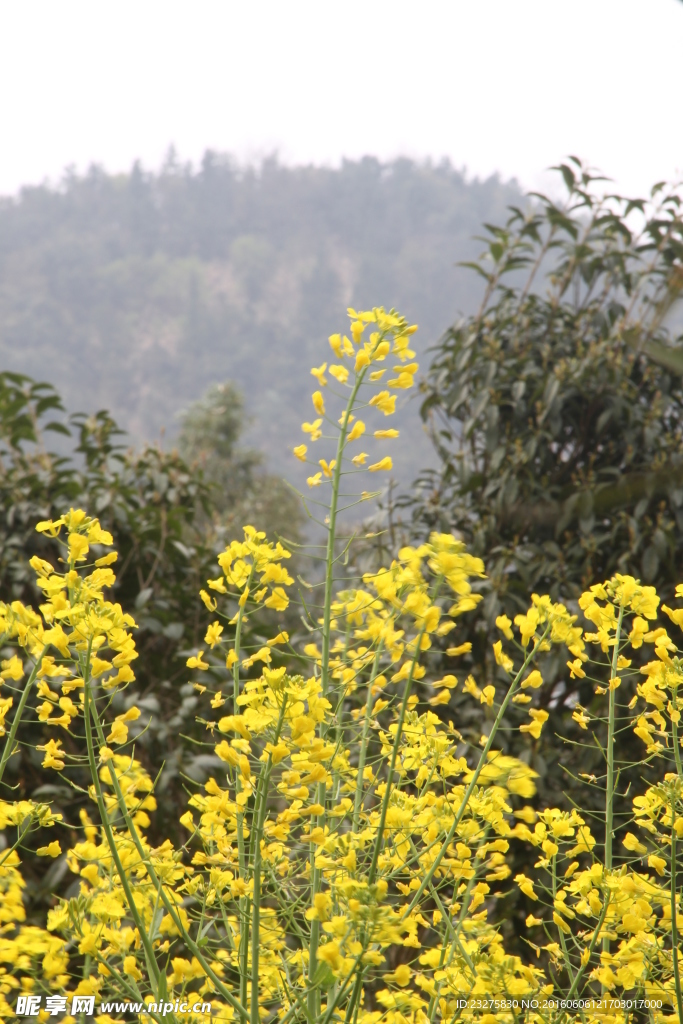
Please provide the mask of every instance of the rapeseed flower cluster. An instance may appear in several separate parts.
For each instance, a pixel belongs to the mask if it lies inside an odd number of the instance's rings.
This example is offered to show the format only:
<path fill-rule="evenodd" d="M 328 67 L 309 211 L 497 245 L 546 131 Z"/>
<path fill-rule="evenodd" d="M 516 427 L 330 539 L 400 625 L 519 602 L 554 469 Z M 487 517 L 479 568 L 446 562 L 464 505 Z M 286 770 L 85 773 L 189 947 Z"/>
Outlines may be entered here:
<path fill-rule="evenodd" d="M 245 1022 L 389 1024 L 559 1022 L 580 1014 L 588 1024 L 625 1021 L 618 999 L 644 999 L 654 1024 L 681 1019 L 678 858 L 683 822 L 679 689 L 683 671 L 676 642 L 659 622 L 655 590 L 623 575 L 588 589 L 574 609 L 533 593 L 525 613 L 497 619 L 496 680 L 483 685 L 458 667 L 470 644 L 458 642 L 458 620 L 479 604 L 485 565 L 452 536 L 434 532 L 424 544 L 402 547 L 382 569 L 351 581 L 343 572 L 337 516 L 369 493 L 342 490 L 360 474 L 392 468 L 388 454 L 369 466 L 354 446 L 367 432 L 359 413 L 392 415 L 397 393 L 412 386 L 418 368 L 410 344 L 414 330 L 398 313 L 350 311 L 349 334 L 329 338 L 336 362 L 315 367 L 314 419 L 302 426 L 310 444 L 332 437 L 337 445 L 308 480 L 310 488 L 327 486 L 321 584 L 294 579 L 287 547 L 249 526 L 217 556 L 217 571 L 198 596 L 215 617 L 186 664 L 199 699 L 209 777 L 190 791 L 179 816 L 184 841 L 148 841 L 160 777 L 135 749 L 145 716 L 128 694 L 135 679 L 135 620 L 109 598 L 115 585 L 113 538 L 80 509 L 37 527 L 62 542 L 62 563 L 31 560 L 44 601 L 36 611 L 18 602 L 0 606 L 3 640 L 0 781 L 28 722 L 44 730 L 39 752 L 46 779 L 74 787 L 74 808 L 69 820 L 4 788 L 0 812 L 0 1019 L 13 1020 L 17 993 L 82 995 L 147 1004 L 142 1020 L 201 1020 L 193 1010 L 162 1015 L 156 1007 L 210 1000 L 215 1019 Z M 535 771 L 504 752 L 508 714 L 514 704 L 528 716 L 519 728 L 534 744 L 548 719 L 543 659 L 554 652 L 593 689 L 595 699 L 572 712 L 581 733 L 604 752 L 604 775 L 584 780 L 604 794 L 604 818 L 575 809 L 538 807 Z M 42 926 L 27 923 L 21 857 L 62 858 L 76 886 L 50 910 Z M 643 770 L 653 777 L 633 799 L 629 823 L 614 818 L 620 764 L 617 740 L 627 731 L 641 745 Z M 527 903 L 525 958 L 508 952 L 497 920 L 514 889 Z M 478 745 L 464 740 L 449 704 L 455 690 L 487 708 L 488 731 Z M 298 597 L 302 627 L 295 635 L 281 617 Z M 683 609 L 661 608 L 676 629 L 683 625 Z M 510 862 L 524 850 L 526 868 L 513 875 Z M 244 624 L 263 622 L 262 643 Z M 374 436 L 393 440 L 398 431 L 378 428 Z M 310 462 L 306 443 L 293 454 Z M 452 670 L 438 678 L 444 656 Z M 341 416 L 329 407 L 342 396 Z"/>

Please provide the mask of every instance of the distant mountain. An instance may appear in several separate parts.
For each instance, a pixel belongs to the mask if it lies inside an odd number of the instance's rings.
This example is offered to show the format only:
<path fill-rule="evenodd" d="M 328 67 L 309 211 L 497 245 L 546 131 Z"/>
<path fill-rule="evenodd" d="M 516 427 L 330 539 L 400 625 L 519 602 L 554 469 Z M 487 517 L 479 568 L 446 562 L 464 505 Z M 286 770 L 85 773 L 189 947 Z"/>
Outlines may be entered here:
<path fill-rule="evenodd" d="M 328 358 L 327 335 L 346 326 L 346 306 L 394 306 L 421 326 L 417 345 L 422 363 L 429 361 L 425 350 L 461 312 L 471 312 L 480 292 L 477 278 L 454 264 L 478 252 L 477 234 L 483 222 L 504 221 L 507 205 L 521 202 L 519 187 L 496 179 L 469 181 L 449 164 L 418 164 L 403 158 L 387 164 L 368 158 L 336 168 L 286 167 L 270 159 L 257 168 L 241 167 L 228 157 L 207 153 L 198 171 L 169 160 L 159 173 L 146 173 L 138 165 L 127 175 L 109 175 L 94 167 L 86 176 L 67 175 L 60 187 L 25 188 L 16 198 L 0 200 L 0 368 L 22 372 L 57 385 L 71 411 L 109 408 L 135 441 L 176 434 L 179 412 L 214 383 L 232 378 L 243 392 L 251 422 L 245 440 L 266 451 L 271 468 L 299 480 L 288 446 L 301 442 L 300 420 L 311 416 L 309 367 Z M 399 414 L 407 440 L 394 464 L 398 478 L 406 484 L 432 456 L 413 402 Z"/>

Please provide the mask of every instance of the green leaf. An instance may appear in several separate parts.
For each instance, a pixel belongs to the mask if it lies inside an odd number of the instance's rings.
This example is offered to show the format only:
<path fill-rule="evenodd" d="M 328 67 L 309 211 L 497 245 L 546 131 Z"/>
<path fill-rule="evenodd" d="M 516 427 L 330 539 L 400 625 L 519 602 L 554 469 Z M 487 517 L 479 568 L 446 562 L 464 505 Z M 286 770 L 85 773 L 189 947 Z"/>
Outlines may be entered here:
<path fill-rule="evenodd" d="M 71 438 L 71 433 L 65 425 L 56 421 L 52 421 L 42 426 L 42 430 L 58 433 Z"/>
<path fill-rule="evenodd" d="M 316 987 L 320 987 L 325 990 L 331 988 L 335 981 L 335 976 L 327 962 L 321 961 L 317 966 L 316 970 L 312 979 L 312 986 Z"/>
<path fill-rule="evenodd" d="M 649 341 L 644 343 L 642 350 L 652 361 L 678 375 L 683 376 L 683 346 L 676 348 L 670 348 L 654 341 Z"/>

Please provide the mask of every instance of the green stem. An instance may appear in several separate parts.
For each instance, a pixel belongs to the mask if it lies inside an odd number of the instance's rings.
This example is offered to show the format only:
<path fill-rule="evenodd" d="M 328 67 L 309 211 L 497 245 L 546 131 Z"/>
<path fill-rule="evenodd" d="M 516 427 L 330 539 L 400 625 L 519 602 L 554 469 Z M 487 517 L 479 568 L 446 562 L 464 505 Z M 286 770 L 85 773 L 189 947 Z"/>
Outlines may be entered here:
<path fill-rule="evenodd" d="M 444 921 L 453 943 L 457 944 L 463 957 L 472 973 L 476 978 L 476 971 L 473 963 L 469 955 L 460 942 L 460 934 L 469 908 L 471 893 L 477 878 L 477 873 L 483 862 L 478 850 L 472 865 L 472 874 L 468 881 L 463 896 L 462 904 L 456 928 L 454 927 L 433 883 L 430 880 L 429 887 L 430 893 L 435 901 Z M 418 851 L 411 837 L 410 844 L 418 861 L 419 860 Z M 480 848 L 485 844 L 488 834 L 487 829 L 480 844 Z M 457 897 L 454 891 L 453 900 Z"/>
<path fill-rule="evenodd" d="M 258 996 L 259 985 L 260 921 L 261 887 L 261 841 L 264 825 L 268 794 L 268 786 L 272 769 L 272 754 L 269 754 L 259 785 L 254 812 L 254 818 L 256 822 L 254 843 L 253 868 L 252 927 L 252 958 L 250 1024 L 260 1024 Z M 278 744 L 283 724 L 287 698 L 283 690 L 283 699 L 274 740 L 274 745 Z"/>
<path fill-rule="evenodd" d="M 96 962 L 106 967 L 111 977 L 115 978 L 124 994 L 127 995 L 129 1001 L 138 1002 L 148 1005 L 146 1000 L 143 997 L 135 981 L 128 978 L 108 960 L 96 953 Z M 163 1014 L 153 1011 L 148 1013 L 149 1016 L 160 1024 L 168 1024 L 168 1018 Z M 173 1021 L 177 1021 L 177 1017 L 174 1013 L 169 1020 Z M 84 1024 L 86 1020 L 85 1014 L 82 1014 L 81 1019 Z M 93 1020 L 90 1016 L 89 1020 Z"/>
<path fill-rule="evenodd" d="M 237 659 L 234 663 L 232 668 L 233 678 L 233 714 L 236 715 L 240 712 L 238 704 L 240 677 L 240 663 L 241 633 L 244 611 L 244 605 L 239 605 L 238 617 L 235 627 L 234 650 Z M 250 590 L 254 573 L 254 567 L 253 564 L 250 573 L 245 585 L 248 591 Z"/>
<path fill-rule="evenodd" d="M 9 861 L 12 855 L 20 846 L 28 832 L 34 815 L 30 815 L 19 825 L 17 825 L 17 839 L 12 845 L 5 848 L 0 856 L 0 872 L 7 861 Z"/>
<path fill-rule="evenodd" d="M 95 790 L 97 803 L 101 821 L 131 915 L 138 930 L 143 947 L 148 969 L 153 978 L 153 990 L 157 1000 L 166 995 L 161 982 L 162 976 L 146 929 L 135 904 L 128 877 L 121 861 L 103 795 L 95 758 L 91 719 L 92 694 L 89 676 L 90 650 L 88 650 L 87 663 L 84 675 L 84 710 L 85 732 L 89 767 Z M 110 777 L 115 778 L 114 766 L 110 770 Z M 100 745 L 105 745 L 103 736 Z"/>
<path fill-rule="evenodd" d="M 673 968 L 677 1007 L 679 1021 L 683 1021 L 683 999 L 681 987 L 680 970 L 678 956 L 678 945 L 679 941 L 677 917 L 677 833 L 674 826 L 675 816 L 675 802 L 672 798 L 671 864 L 670 869 L 671 876 L 670 888 Z"/>
<path fill-rule="evenodd" d="M 249 899 L 246 895 L 239 899 L 238 908 L 240 927 L 240 939 L 238 955 L 240 984 L 240 1002 L 245 1008 L 244 1014 L 241 1018 L 242 1024 L 246 1024 L 247 1018 L 246 1006 L 248 1001 L 248 985 L 249 981 L 248 966 L 249 932 L 249 922 L 250 916 Z"/>
<path fill-rule="evenodd" d="M 564 931 L 558 924 L 557 926 L 560 942 L 564 956 L 565 964 L 571 983 L 574 979 L 574 974 L 570 959 Z M 557 854 L 552 856 L 552 891 L 553 899 L 555 902 L 557 895 Z M 555 912 L 561 917 L 559 910 Z M 584 1015 L 581 1013 L 582 1020 Z"/>
<path fill-rule="evenodd" d="M 235 631 L 234 649 L 237 659 L 233 666 L 233 715 L 237 716 L 239 712 L 238 702 L 240 682 L 240 664 L 239 660 L 241 640 L 241 632 L 244 610 L 244 606 L 240 606 Z M 246 879 L 246 860 L 243 830 L 243 812 L 237 812 L 237 820 L 238 854 L 239 859 L 240 875 Z M 241 791 L 240 774 L 236 772 L 235 792 Z M 250 588 L 254 571 L 253 566 L 245 587 Z M 235 732 L 235 736 L 240 735 Z"/>
<path fill-rule="evenodd" d="M 459 938 L 459 932 L 454 929 L 441 900 L 434 886 L 430 882 L 430 893 L 434 899 L 446 925 L 446 929 L 451 939 L 451 945 L 447 955 L 446 946 L 443 944 L 439 966 L 439 970 L 450 967 L 457 948 L 467 964 L 472 976 L 476 981 L 476 970 L 470 957 Z M 437 1008 L 443 984 L 443 979 L 439 984 L 431 998 L 426 1014 L 429 1021 L 433 1021 L 436 1008 Z M 471 885 L 468 889 L 468 895 L 471 890 Z M 470 881 L 474 881 L 474 877 Z"/>
<path fill-rule="evenodd" d="M 375 880 L 393 782 L 393 775 L 403 730 L 408 701 L 411 692 L 415 666 L 418 662 L 421 646 L 421 641 L 425 631 L 424 623 L 415 641 L 415 649 L 408 676 L 406 681 L 397 724 L 397 729 L 392 751 L 390 763 L 387 775 L 386 786 L 381 806 L 380 819 L 375 840 L 372 859 L 368 877 L 368 885 L 373 885 Z M 361 966 L 347 1011 L 346 1020 L 348 1021 L 359 1003 L 365 971 Z M 440 579 L 436 586 L 435 599 L 441 584 Z M 363 945 L 367 943 L 364 938 Z"/>
<path fill-rule="evenodd" d="M 317 970 L 318 962 L 317 954 L 320 936 L 320 923 L 318 919 L 314 919 L 311 923 L 311 928 L 309 942 L 309 953 L 308 976 L 309 985 L 308 996 L 308 1011 L 312 1020 L 317 1020 L 320 1012 L 320 995 L 319 988 L 311 983 Z M 321 877 L 321 870 L 315 867 L 315 848 L 313 844 L 311 852 L 311 906 L 314 907 L 314 897 L 320 891 Z"/>
<path fill-rule="evenodd" d="M 240 1016 L 246 1019 L 248 1015 L 243 1005 L 238 1001 L 220 978 L 213 970 L 203 955 L 202 951 L 192 939 L 183 924 L 173 904 L 169 899 L 142 844 L 136 827 L 130 815 L 115 770 L 110 773 L 120 811 L 123 817 L 132 840 L 152 882 L 159 893 L 165 908 L 183 941 L 198 961 L 219 992 Z M 90 711 L 92 715 L 99 741 L 103 747 L 106 743 L 103 729 L 93 700 L 90 705 Z M 112 847 L 112 855 L 118 856 Z M 92 778 L 97 779 L 96 770 Z M 91 772 L 94 765 L 91 761 Z"/>
<path fill-rule="evenodd" d="M 417 905 L 439 867 L 454 836 L 461 822 L 480 775 L 485 765 L 499 727 L 509 704 L 516 691 L 522 676 L 533 659 L 547 636 L 549 629 L 548 625 L 541 638 L 536 642 L 511 683 L 498 712 L 490 733 L 472 777 L 463 797 L 458 811 L 442 845 L 441 849 L 424 877 L 409 906 L 404 912 L 403 919 L 410 915 Z"/>
<path fill-rule="evenodd" d="M 425 631 L 424 622 L 415 641 L 415 650 L 406 681 L 397 724 L 397 728 L 387 775 L 386 786 L 381 808 L 379 823 L 373 851 L 373 855 L 368 877 L 368 885 L 374 884 L 387 816 L 389 801 L 393 784 L 393 775 L 400 745 L 408 702 L 412 689 L 412 685 L 415 668 L 419 659 L 421 641 Z M 437 593 L 440 586 L 440 579 L 436 586 Z"/>
<path fill-rule="evenodd" d="M 365 368 L 356 377 L 342 420 L 337 446 L 336 461 L 333 473 L 325 563 L 325 583 L 322 634 L 321 681 L 323 698 L 327 696 L 329 685 L 330 631 L 332 597 L 334 581 L 334 553 L 336 534 L 336 523 L 343 456 L 350 416 L 361 384 L 365 375 Z M 309 949 L 309 983 L 317 968 L 317 953 L 320 935 L 319 921 L 313 919 L 311 926 Z M 315 865 L 315 846 L 311 850 L 311 908 L 320 889 L 321 875 Z M 311 985 L 308 996 L 308 1013 L 314 1020 L 318 1019 L 320 1012 L 320 989 Z M 318 825 L 324 828 L 324 815 L 318 817 Z M 324 723 L 321 732 L 325 731 Z"/>
<path fill-rule="evenodd" d="M 24 688 L 5 743 L 2 756 L 0 760 L 0 781 L 1 783 L 6 765 L 13 752 L 15 739 L 29 695 L 35 681 L 36 676 L 43 659 L 48 650 L 50 645 L 45 645 L 36 662 Z"/>
<path fill-rule="evenodd" d="M 343 455 L 349 424 L 349 420 L 360 386 L 364 379 L 365 368 L 357 376 L 343 416 L 337 445 L 336 464 L 333 473 L 327 544 L 326 550 L 325 583 L 322 635 L 321 679 L 323 696 L 327 695 L 329 684 L 330 628 L 332 595 L 334 579 L 334 550 L 336 535 L 336 522 Z"/>
<path fill-rule="evenodd" d="M 588 956 L 585 964 L 581 965 L 566 997 L 567 1001 L 571 1000 L 577 990 L 585 972 L 590 964 L 590 959 L 596 948 L 605 919 L 610 901 L 610 896 L 608 890 L 603 906 L 600 917 L 593 934 L 588 950 Z M 566 1012 L 560 1011 L 562 1019 L 566 1019 Z M 555 1014 L 553 1018 L 553 1023 L 559 1019 L 559 1015 Z"/>
<path fill-rule="evenodd" d="M 605 846 L 604 865 L 606 871 L 611 871 L 613 866 L 613 834 L 614 802 L 614 762 L 616 687 L 610 682 L 609 690 L 607 756 L 606 798 L 605 811 Z M 619 610 L 619 614 L 615 634 L 615 640 L 611 663 L 611 680 L 616 677 L 624 609 L 622 604 Z M 610 946 L 610 941 L 606 936 L 603 940 L 603 951 L 609 954 Z"/>
<path fill-rule="evenodd" d="M 675 719 L 674 714 L 679 711 L 677 691 L 679 682 L 675 681 L 673 686 L 672 695 L 673 699 L 672 701 L 674 712 L 671 717 L 672 723 L 672 737 L 676 767 L 679 779 L 683 782 L 683 764 L 681 763 L 680 742 L 678 730 L 678 723 Z"/>
<path fill-rule="evenodd" d="M 373 686 L 377 673 L 380 659 L 383 648 L 383 641 L 380 641 L 375 657 L 368 685 L 364 722 L 360 748 L 353 817 L 352 832 L 357 833 L 359 829 L 360 817 L 360 812 L 363 796 L 363 776 L 367 754 L 369 736 L 370 716 L 373 699 Z"/>
<path fill-rule="evenodd" d="M 357 955 L 345 980 L 336 993 L 334 1000 L 330 1000 L 325 1015 L 318 1024 L 329 1024 L 337 1008 L 341 1003 L 352 983 L 354 984 L 354 991 L 357 986 L 360 978 L 362 980 L 363 972 L 361 962 L 366 950 L 365 946 L 362 951 Z M 346 1020 L 350 1020 L 348 1009 L 347 1010 Z M 280 1024 L 286 1024 L 283 1020 Z"/>
<path fill-rule="evenodd" d="M 238 957 L 240 984 L 240 1003 L 246 1008 L 248 995 L 249 899 L 246 895 L 239 898 L 238 909 L 240 928 L 240 941 Z M 245 605 L 239 605 L 234 642 L 236 660 L 233 666 L 233 713 L 236 717 L 239 713 L 238 701 L 240 686 L 240 665 L 241 633 Z M 244 811 L 238 810 L 236 817 L 236 824 L 240 877 L 246 881 L 247 877 L 247 869 L 244 833 Z M 236 771 L 235 786 L 236 794 L 241 791 L 240 773 Z M 254 572 L 253 564 L 245 586 L 248 590 L 251 588 Z M 246 1010 L 240 1024 L 246 1024 Z"/>
<path fill-rule="evenodd" d="M 360 1004 L 360 997 L 362 989 L 365 971 L 361 964 L 358 970 L 350 1000 L 347 1006 L 345 1017 L 345 1024 L 355 1018 L 357 1008 Z"/>
<path fill-rule="evenodd" d="M 454 928 L 447 911 L 442 902 L 435 887 L 430 882 L 430 891 L 445 922 L 446 929 L 452 941 L 458 948 L 473 976 L 476 976 L 476 970 L 472 960 L 462 944 L 459 934 L 464 920 L 462 913 L 459 919 L 457 930 Z M 471 889 L 468 889 L 466 893 L 468 905 Z"/>
<path fill-rule="evenodd" d="M 294 1005 L 289 1007 L 287 1011 L 277 1024 L 288 1024 L 295 1012 L 300 1006 L 310 1024 L 329 1024 L 343 998 L 346 994 L 351 984 L 355 982 L 358 976 L 358 971 L 364 951 L 361 951 L 356 957 L 342 985 L 336 992 L 333 998 L 328 1000 L 328 1004 L 324 1017 L 316 1022 L 310 1017 L 308 1010 L 301 997 L 297 997 Z"/>

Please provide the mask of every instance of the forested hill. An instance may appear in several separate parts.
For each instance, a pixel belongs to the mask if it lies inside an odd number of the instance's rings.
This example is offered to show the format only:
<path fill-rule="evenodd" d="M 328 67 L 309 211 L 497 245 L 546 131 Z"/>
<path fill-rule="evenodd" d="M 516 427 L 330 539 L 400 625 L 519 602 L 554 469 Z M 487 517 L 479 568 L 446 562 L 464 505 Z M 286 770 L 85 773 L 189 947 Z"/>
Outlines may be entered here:
<path fill-rule="evenodd" d="M 251 423 L 247 440 L 268 452 L 271 468 L 292 466 L 285 450 L 301 440 L 299 423 L 310 414 L 311 366 L 327 358 L 327 334 L 344 328 L 346 306 L 395 306 L 420 325 L 420 357 L 459 313 L 471 311 L 479 293 L 476 277 L 454 265 L 480 249 L 472 239 L 483 223 L 504 221 L 508 204 L 521 202 L 518 187 L 497 180 L 468 181 L 449 165 L 422 165 L 403 159 L 386 165 L 372 159 L 344 163 L 341 168 L 285 167 L 270 159 L 257 168 L 242 168 L 229 158 L 208 153 L 197 171 L 169 159 L 160 172 L 111 175 L 95 168 L 84 176 L 68 175 L 59 187 L 26 187 L 17 198 L 0 200 L 0 369 L 19 371 L 57 385 L 71 411 L 108 407 L 136 441 L 175 433 L 178 413 L 214 382 L 233 379 L 243 392 Z M 430 452 L 427 440 L 418 437 L 396 462 L 397 475 L 406 483 Z M 416 402 L 400 418 L 418 428 Z"/>

